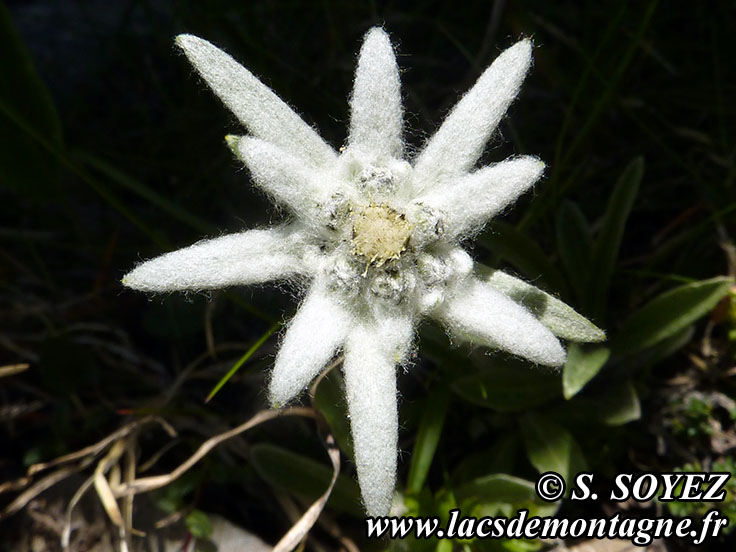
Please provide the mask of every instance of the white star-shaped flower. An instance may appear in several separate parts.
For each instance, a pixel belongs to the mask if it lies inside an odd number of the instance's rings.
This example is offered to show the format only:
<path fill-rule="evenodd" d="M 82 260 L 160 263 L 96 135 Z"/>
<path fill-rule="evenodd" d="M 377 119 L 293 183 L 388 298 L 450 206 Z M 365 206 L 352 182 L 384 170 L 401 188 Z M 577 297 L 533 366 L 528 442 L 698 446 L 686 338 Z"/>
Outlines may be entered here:
<path fill-rule="evenodd" d="M 502 53 L 448 115 L 443 124 L 411 162 L 405 159 L 399 70 L 389 38 L 381 28 L 373 28 L 365 36 L 355 76 L 347 145 L 338 153 L 254 75 L 208 41 L 186 34 L 176 40 L 202 77 L 249 131 L 248 137 L 228 137 L 229 146 L 248 167 L 256 184 L 292 213 L 289 221 L 278 227 L 257 229 L 207 240 L 141 264 L 122 280 L 127 287 L 150 292 L 211 289 L 280 279 L 308 283 L 308 292 L 284 335 L 269 384 L 270 401 L 277 407 L 295 399 L 341 348 L 344 352 L 343 368 L 358 476 L 366 511 L 373 516 L 389 513 L 395 481 L 398 433 L 396 371 L 407 359 L 417 325 L 424 316 L 436 320 L 454 336 L 514 354 L 544 366 L 561 366 L 567 354 L 556 336 L 583 341 L 602 340 L 603 333 L 556 299 L 499 270 L 482 278 L 473 273 L 473 260 L 459 244 L 514 201 L 541 177 L 545 165 L 535 157 L 523 156 L 475 169 L 486 143 L 517 94 L 531 63 L 532 42 L 524 39 Z M 533 314 L 522 304 L 531 293 L 543 298 L 547 307 Z"/>

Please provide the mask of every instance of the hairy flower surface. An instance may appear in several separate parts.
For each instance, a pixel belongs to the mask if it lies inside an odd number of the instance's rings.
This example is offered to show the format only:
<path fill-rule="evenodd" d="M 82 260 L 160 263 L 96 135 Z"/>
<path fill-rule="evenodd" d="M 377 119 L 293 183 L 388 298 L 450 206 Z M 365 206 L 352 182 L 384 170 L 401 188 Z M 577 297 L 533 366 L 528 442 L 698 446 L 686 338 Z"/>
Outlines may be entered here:
<path fill-rule="evenodd" d="M 269 384 L 270 400 L 278 407 L 297 397 L 341 347 L 344 352 L 343 368 L 358 476 L 366 511 L 373 516 L 389 513 L 395 482 L 398 434 L 396 368 L 407 362 L 417 324 L 424 316 L 436 320 L 453 336 L 504 351 L 546 366 L 561 366 L 567 357 L 558 337 L 580 341 L 601 341 L 603 333 L 560 301 L 502 271 L 475 275 L 473 260 L 459 244 L 528 190 L 543 174 L 544 163 L 532 156 L 515 157 L 480 169 L 475 166 L 489 138 L 517 94 L 531 63 L 532 42 L 524 39 L 502 53 L 457 104 L 434 135 L 411 162 L 404 158 L 403 119 L 399 72 L 390 39 L 380 27 L 368 31 L 359 56 L 352 96 L 349 134 L 346 146 L 338 153 L 254 75 L 208 41 L 186 34 L 176 40 L 202 77 L 249 131 L 249 136 L 226 138 L 230 147 L 249 169 L 256 184 L 292 213 L 289 221 L 278 227 L 258 229 L 207 240 L 140 264 L 122 280 L 127 287 L 150 292 L 210 289 L 279 279 L 310 283 L 305 298 L 285 332 Z"/>

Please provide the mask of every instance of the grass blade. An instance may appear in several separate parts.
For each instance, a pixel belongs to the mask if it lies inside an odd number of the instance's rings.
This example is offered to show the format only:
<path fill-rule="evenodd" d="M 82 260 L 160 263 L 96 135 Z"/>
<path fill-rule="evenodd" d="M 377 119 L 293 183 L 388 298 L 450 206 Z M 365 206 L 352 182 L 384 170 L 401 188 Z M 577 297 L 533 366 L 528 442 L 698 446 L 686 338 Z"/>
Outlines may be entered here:
<path fill-rule="evenodd" d="M 638 193 L 644 170 L 644 162 L 642 158 L 637 158 L 625 168 L 615 187 L 606 209 L 599 234 L 596 239 L 591 266 L 591 271 L 584 305 L 595 318 L 604 319 L 608 293 L 627 220 L 635 199 Z"/>
<path fill-rule="evenodd" d="M 450 400 L 450 395 L 447 386 L 442 384 L 435 386 L 434 392 L 428 397 L 424 415 L 418 429 L 417 437 L 414 445 L 407 486 L 408 490 L 415 493 L 420 492 L 428 475 L 443 428 Z"/>
<path fill-rule="evenodd" d="M 226 374 L 218 382 L 205 399 L 205 403 L 209 402 L 229 380 L 252 356 L 265 342 L 269 338 L 274 334 L 281 325 L 281 323 L 277 322 L 272 325 L 244 354 Z"/>

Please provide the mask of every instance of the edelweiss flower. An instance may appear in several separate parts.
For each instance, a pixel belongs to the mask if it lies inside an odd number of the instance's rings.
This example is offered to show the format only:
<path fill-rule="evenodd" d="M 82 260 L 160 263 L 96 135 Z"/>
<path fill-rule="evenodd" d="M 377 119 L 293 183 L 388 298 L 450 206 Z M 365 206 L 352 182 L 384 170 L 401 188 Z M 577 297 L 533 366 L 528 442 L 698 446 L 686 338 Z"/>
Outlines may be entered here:
<path fill-rule="evenodd" d="M 281 279 L 309 282 L 308 292 L 283 337 L 269 384 L 270 402 L 279 407 L 298 396 L 341 347 L 344 352 L 343 368 L 358 476 L 366 511 L 373 516 L 389 513 L 395 481 L 398 431 L 396 369 L 407 362 L 417 324 L 424 316 L 436 320 L 454 336 L 514 354 L 544 366 L 561 366 L 567 354 L 555 336 L 582 341 L 602 340 L 604 334 L 564 304 L 516 278 L 497 271 L 483 278 L 473 274 L 473 260 L 459 244 L 514 201 L 543 175 L 544 163 L 532 156 L 515 157 L 480 169 L 474 167 L 489 138 L 517 94 L 531 62 L 532 42 L 524 39 L 502 53 L 448 115 L 441 127 L 412 161 L 405 160 L 399 71 L 389 38 L 380 27 L 368 31 L 360 53 L 350 105 L 351 115 L 347 145 L 338 153 L 254 75 L 209 42 L 190 35 L 180 35 L 176 41 L 204 79 L 249 131 L 249 136 L 226 138 L 230 147 L 249 168 L 257 185 L 290 211 L 293 219 L 279 227 L 252 230 L 207 240 L 141 264 L 122 280 L 127 287 L 150 292 L 209 289 Z M 546 304 L 536 316 L 522 304 L 531 293 Z"/>

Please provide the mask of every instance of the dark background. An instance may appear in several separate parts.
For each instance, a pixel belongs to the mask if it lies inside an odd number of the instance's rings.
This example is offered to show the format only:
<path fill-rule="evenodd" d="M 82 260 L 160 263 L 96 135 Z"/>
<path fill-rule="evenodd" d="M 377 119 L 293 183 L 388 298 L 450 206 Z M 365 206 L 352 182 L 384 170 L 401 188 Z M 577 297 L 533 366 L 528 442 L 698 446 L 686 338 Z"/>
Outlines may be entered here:
<path fill-rule="evenodd" d="M 202 401 L 225 372 L 275 322 L 289 317 L 297 305 L 296 293 L 270 286 L 199 295 L 149 298 L 122 288 L 118 280 L 137 262 L 208 236 L 264 225 L 284 216 L 250 185 L 248 175 L 224 145 L 224 135 L 243 131 L 172 45 L 176 33 L 194 33 L 223 48 L 271 87 L 337 148 L 345 141 L 352 76 L 362 35 L 373 25 L 383 25 L 396 43 L 401 70 L 410 150 L 417 148 L 498 53 L 524 35 L 535 39 L 534 67 L 483 161 L 497 161 L 513 153 L 536 154 L 549 165 L 546 179 L 504 216 L 560 267 L 555 223 L 563 201 L 574 202 L 596 232 L 617 178 L 633 159 L 642 156 L 646 170 L 625 230 L 604 311 L 592 312 L 571 289 L 556 289 L 481 238 L 472 253 L 478 260 L 501 264 L 556 293 L 613 335 L 634 310 L 656 295 L 681 283 L 734 273 L 735 84 L 732 46 L 736 15 L 733 2 L 508 1 L 420 2 L 40 1 L 5 1 L 0 47 L 0 364 L 30 363 L 27 372 L 0 380 L 0 481 L 21 476 L 26 466 L 91 444 L 140 412 L 159 412 L 179 429 L 184 444 L 162 459 L 160 472 L 174 467 L 204 439 L 243 420 L 264 406 L 264 379 L 279 340 L 269 339 L 207 406 Z M 698 323 L 681 350 L 654 366 L 628 373 L 641 399 L 642 420 L 607 430 L 569 424 L 592 468 L 611 473 L 628 469 L 668 469 L 730 457 L 733 444 L 713 445 L 712 435 L 697 424 L 716 420 L 724 434 L 734 433 L 728 400 L 733 401 L 733 321 L 723 314 Z M 202 464 L 175 506 L 219 512 L 273 542 L 290 526 L 267 484 L 249 465 L 247 450 L 224 453 Z M 428 485 L 434 491 L 447 485 L 446 474 L 473 452 L 488 446 L 515 422 L 458 399 L 448 418 Z M 467 374 L 477 363 L 468 351 L 452 349 L 452 358 L 442 357 L 428 328 L 411 374 L 402 376 L 402 448 L 410 452 L 423 407 L 452 369 Z M 319 441 L 308 421 L 277 422 L 248 436 L 248 442 L 270 442 L 322 460 Z M 696 424 L 672 404 L 687 404 L 688 393 L 722 397 Z M 690 436 L 673 431 L 667 447 L 657 441 L 679 418 L 697 426 Z M 535 472 L 520 452 L 507 472 L 533 480 Z M 141 436 L 141 450 L 150 454 L 161 444 L 161 431 Z M 355 519 L 344 522 L 348 534 L 361 534 Z M 403 486 L 410 457 L 404 454 L 399 478 Z M 624 365 L 598 376 L 620 379 Z M 719 355 L 703 354 L 704 339 Z"/>

